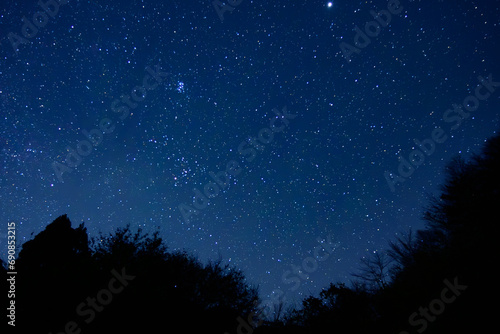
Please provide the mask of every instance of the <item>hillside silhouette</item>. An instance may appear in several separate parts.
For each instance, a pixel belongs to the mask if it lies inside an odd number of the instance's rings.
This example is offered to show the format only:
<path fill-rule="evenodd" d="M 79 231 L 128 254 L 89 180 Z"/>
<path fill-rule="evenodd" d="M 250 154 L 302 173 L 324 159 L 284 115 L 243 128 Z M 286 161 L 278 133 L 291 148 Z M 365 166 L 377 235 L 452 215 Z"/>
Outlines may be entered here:
<path fill-rule="evenodd" d="M 31 240 L 23 244 L 17 260 L 16 303 L 17 310 L 16 329 L 23 333 L 139 333 L 154 332 L 253 333 L 322 333 L 326 331 L 338 333 L 475 333 L 489 330 L 495 318 L 493 311 L 497 304 L 495 282 L 491 271 L 494 263 L 493 248 L 498 235 L 498 209 L 500 205 L 500 135 L 487 141 L 481 153 L 466 161 L 458 157 L 448 164 L 440 196 L 431 198 L 422 216 L 427 226 L 421 231 L 409 231 L 389 244 L 386 252 L 378 252 L 371 258 L 362 260 L 351 284 L 333 283 L 316 296 L 304 298 L 301 307 L 284 312 L 271 321 L 259 317 L 258 289 L 248 284 L 242 272 L 219 261 L 203 264 L 187 252 L 171 251 L 157 233 L 145 234 L 140 229 L 134 232 L 130 227 L 120 228 L 113 234 L 90 239 L 83 224 L 73 228 L 67 215 L 61 215 Z M 6 273 L 6 264 L 2 262 L 2 273 Z"/>

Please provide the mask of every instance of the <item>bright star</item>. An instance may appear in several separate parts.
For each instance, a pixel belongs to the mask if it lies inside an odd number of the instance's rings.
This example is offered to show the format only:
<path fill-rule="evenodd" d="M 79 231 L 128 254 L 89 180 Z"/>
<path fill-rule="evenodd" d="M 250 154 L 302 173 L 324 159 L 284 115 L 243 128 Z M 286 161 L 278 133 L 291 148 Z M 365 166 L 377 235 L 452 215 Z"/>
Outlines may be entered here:
<path fill-rule="evenodd" d="M 329 8 L 333 6 L 333 3 L 331 2 L 330 1 L 327 5 Z"/>

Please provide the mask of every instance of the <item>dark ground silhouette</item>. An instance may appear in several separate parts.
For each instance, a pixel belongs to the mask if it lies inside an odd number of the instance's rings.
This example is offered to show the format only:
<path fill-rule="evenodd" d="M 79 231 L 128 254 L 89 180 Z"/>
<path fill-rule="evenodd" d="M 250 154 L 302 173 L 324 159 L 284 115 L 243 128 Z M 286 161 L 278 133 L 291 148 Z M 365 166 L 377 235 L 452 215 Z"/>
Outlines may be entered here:
<path fill-rule="evenodd" d="M 402 333 L 476 333 L 489 331 L 494 324 L 497 296 L 495 275 L 492 270 L 494 262 L 493 250 L 498 234 L 498 210 L 500 206 L 500 136 L 495 136 L 486 143 L 482 152 L 467 162 L 457 158 L 448 165 L 440 196 L 431 199 L 423 215 L 427 228 L 400 237 L 389 245 L 387 252 L 375 254 L 373 258 L 363 260 L 352 284 L 332 284 L 316 296 L 306 297 L 301 308 L 283 313 L 278 320 L 266 321 L 257 328 L 241 325 L 241 319 L 247 319 L 258 312 L 258 289 L 250 286 L 241 272 L 218 261 L 204 265 L 185 252 L 170 252 L 158 234 L 149 235 L 129 228 L 118 229 L 116 233 L 89 240 L 84 224 L 73 229 L 67 215 L 60 216 L 35 238 L 23 244 L 16 263 L 16 330 L 21 333 L 143 333 L 151 332 L 250 333 Z M 6 264 L 2 261 L 1 271 L 6 278 Z M 7 291 L 6 282 L 2 281 L 3 291 Z"/>

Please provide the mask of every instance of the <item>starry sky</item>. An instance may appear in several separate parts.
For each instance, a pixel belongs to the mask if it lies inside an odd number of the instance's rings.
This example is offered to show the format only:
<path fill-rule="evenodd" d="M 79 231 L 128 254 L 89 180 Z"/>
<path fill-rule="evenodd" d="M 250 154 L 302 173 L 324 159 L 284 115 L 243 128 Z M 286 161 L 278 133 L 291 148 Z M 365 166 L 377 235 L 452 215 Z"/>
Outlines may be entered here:
<path fill-rule="evenodd" d="M 258 285 L 263 300 L 277 295 L 289 302 L 297 302 L 333 282 L 349 282 L 362 257 L 387 249 L 387 243 L 403 232 L 424 227 L 421 216 L 430 196 L 438 192 L 446 163 L 454 156 L 471 157 L 499 128 L 500 90 L 494 91 L 500 78 L 499 49 L 500 1 L 443 0 L 439 1 L 354 1 L 350 0 L 264 1 L 239 0 L 226 2 L 173 0 L 46 1 L 24 0 L 0 2 L 0 222 L 0 248 L 6 250 L 7 222 L 16 222 L 18 246 L 41 231 L 59 215 L 67 213 L 75 227 L 83 221 L 91 237 L 127 225 L 150 232 L 159 230 L 170 249 L 186 249 L 203 261 L 220 258 L 242 270 L 251 284 Z M 327 249 L 329 256 L 319 256 L 318 249 Z"/>

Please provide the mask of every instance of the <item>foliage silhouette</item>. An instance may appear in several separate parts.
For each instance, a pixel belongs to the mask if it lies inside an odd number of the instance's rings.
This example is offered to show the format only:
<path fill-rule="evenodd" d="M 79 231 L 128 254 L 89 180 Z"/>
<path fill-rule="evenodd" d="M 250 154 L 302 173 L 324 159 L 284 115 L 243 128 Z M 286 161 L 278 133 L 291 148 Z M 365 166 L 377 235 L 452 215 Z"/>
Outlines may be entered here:
<path fill-rule="evenodd" d="M 16 262 L 17 274 L 16 289 L 17 324 L 21 332 L 56 333 L 64 332 L 66 324 L 73 320 L 82 333 L 140 333 L 154 330 L 214 333 L 318 333 L 327 330 L 338 333 L 422 333 L 465 333 L 486 331 L 493 325 L 494 307 L 485 303 L 497 293 L 490 277 L 494 258 L 494 247 L 498 232 L 498 206 L 500 202 L 500 134 L 487 141 L 481 154 L 475 155 L 468 161 L 456 157 L 446 166 L 446 177 L 439 197 L 432 197 L 423 215 L 425 229 L 404 234 L 389 244 L 389 249 L 361 262 L 360 270 L 350 287 L 342 283 L 332 284 L 317 296 L 309 296 L 303 300 L 301 308 L 292 310 L 284 317 L 276 317 L 275 321 L 267 321 L 257 328 L 243 328 L 237 319 L 245 319 L 258 311 L 257 289 L 248 285 L 243 274 L 219 260 L 203 264 L 191 255 L 181 251 L 170 252 L 158 233 L 144 234 L 140 229 L 133 233 L 129 226 L 118 229 L 115 233 L 89 240 L 83 224 L 74 229 L 66 215 L 59 217 L 32 240 L 25 243 Z M 409 316 L 442 295 L 444 279 L 458 281 L 468 289 L 424 328 L 409 323 Z M 130 281 L 99 310 L 95 309 L 94 316 L 82 317 L 76 310 L 78 306 L 101 293 L 120 272 L 129 275 Z M 2 262 L 1 271 L 6 274 L 6 264 Z M 282 313 L 282 305 L 276 308 Z"/>
<path fill-rule="evenodd" d="M 305 298 L 300 309 L 293 311 L 280 328 L 276 324 L 268 324 L 267 328 L 258 328 L 254 333 L 285 333 L 288 329 L 302 333 L 316 333 L 329 330 L 339 333 L 422 333 L 466 333 L 486 331 L 494 326 L 496 298 L 486 303 L 494 295 L 498 295 L 494 286 L 484 280 L 491 275 L 490 268 L 494 262 L 494 247 L 498 234 L 498 208 L 500 204 L 500 134 L 487 141 L 481 153 L 474 156 L 467 162 L 461 158 L 455 158 L 446 166 L 446 177 L 439 197 L 432 197 L 423 214 L 425 229 L 404 234 L 389 244 L 388 252 L 377 254 L 372 258 L 362 260 L 359 274 L 352 275 L 358 278 L 350 287 L 340 284 L 332 284 L 321 292 L 319 297 L 310 296 Z M 416 326 L 408 321 L 410 316 L 441 296 L 444 280 L 454 281 L 454 277 L 468 289 L 451 304 L 446 305 L 445 311 L 427 322 L 426 326 Z"/>
<path fill-rule="evenodd" d="M 139 333 L 160 328 L 167 331 L 179 327 L 186 331 L 202 331 L 210 333 L 223 333 L 237 327 L 236 317 L 254 312 L 258 301 L 256 289 L 247 285 L 241 272 L 220 262 L 213 262 L 203 265 L 193 257 L 184 252 L 168 252 L 167 247 L 157 233 L 150 235 L 138 231 L 133 233 L 129 226 L 119 229 L 112 235 L 99 237 L 89 242 L 83 224 L 74 230 L 65 215 L 58 218 L 32 240 L 24 244 L 18 258 L 19 283 L 16 303 L 19 307 L 18 327 L 22 332 L 57 333 L 64 332 L 66 324 L 71 321 L 75 321 L 75 332 L 102 333 L 118 332 L 127 333 Z M 105 296 L 101 291 L 108 289 L 114 276 L 113 271 L 132 277 L 119 293 L 111 293 L 112 299 L 104 304 L 99 304 L 99 296 L 103 301 Z M 88 301 L 88 297 L 93 298 L 99 307 L 95 309 Z M 118 289 L 119 281 L 115 280 L 113 287 Z"/>

